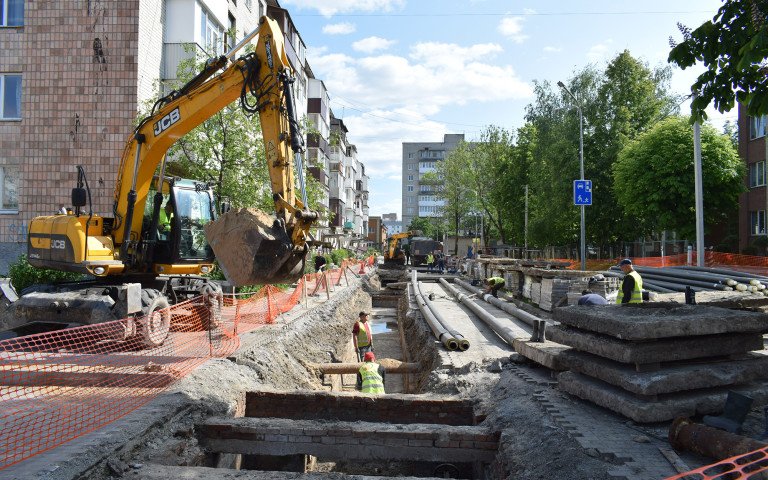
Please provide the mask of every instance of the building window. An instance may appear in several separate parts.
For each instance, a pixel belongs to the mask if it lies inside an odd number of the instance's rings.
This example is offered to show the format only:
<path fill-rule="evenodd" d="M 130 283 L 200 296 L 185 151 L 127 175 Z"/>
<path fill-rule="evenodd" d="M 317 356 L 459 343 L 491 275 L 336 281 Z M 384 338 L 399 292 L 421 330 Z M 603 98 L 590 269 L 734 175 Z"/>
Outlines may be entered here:
<path fill-rule="evenodd" d="M 0 213 L 18 213 L 18 171 L 17 167 L 9 166 L 2 166 L 0 169 Z"/>
<path fill-rule="evenodd" d="M 413 170 L 413 164 L 408 164 L 407 166 L 407 170 Z"/>
<path fill-rule="evenodd" d="M 768 122 L 768 117 L 764 115 L 757 117 L 749 117 L 750 133 L 750 139 L 753 139 L 765 136 L 766 132 L 766 125 Z"/>
<path fill-rule="evenodd" d="M 413 192 L 414 190 L 414 186 L 412 185 L 408 185 L 407 187 L 407 191 L 409 192 Z"/>
<path fill-rule="evenodd" d="M 412 175 L 408 175 L 408 181 L 412 181 L 414 180 L 414 176 Z"/>
<path fill-rule="evenodd" d="M 765 235 L 765 210 L 760 210 L 758 211 L 751 211 L 750 214 L 751 235 Z"/>
<path fill-rule="evenodd" d="M 415 207 L 410 207 L 407 209 L 409 214 L 414 214 L 415 212 Z"/>
<path fill-rule="evenodd" d="M 0 0 L 0 26 L 23 26 L 24 8 L 24 0 Z"/>
<path fill-rule="evenodd" d="M 749 184 L 750 188 L 761 186 L 765 185 L 765 161 L 749 164 Z"/>
<path fill-rule="evenodd" d="M 222 54 L 224 46 L 222 40 L 224 36 L 224 29 L 216 22 L 214 17 L 198 2 L 201 10 L 201 41 L 204 47 L 218 54 Z"/>
<path fill-rule="evenodd" d="M 0 74 L 0 119 L 6 120 L 21 119 L 21 94 L 22 90 L 21 85 L 21 75 L 15 74 Z"/>
<path fill-rule="evenodd" d="M 412 152 L 411 151 L 408 155 L 409 160 L 410 159 L 414 158 L 415 154 Z"/>

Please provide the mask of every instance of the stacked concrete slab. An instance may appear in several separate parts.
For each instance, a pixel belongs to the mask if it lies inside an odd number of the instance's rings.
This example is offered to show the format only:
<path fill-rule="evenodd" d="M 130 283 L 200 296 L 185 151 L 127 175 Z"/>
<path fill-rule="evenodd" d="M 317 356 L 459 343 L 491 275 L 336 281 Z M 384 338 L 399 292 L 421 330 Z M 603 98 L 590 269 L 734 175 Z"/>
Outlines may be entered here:
<path fill-rule="evenodd" d="M 576 305 L 583 291 L 587 290 L 607 298 L 608 295 L 617 291 L 619 287 L 619 279 L 615 277 L 605 277 L 601 280 L 597 280 L 590 283 L 589 278 L 582 278 L 573 280 L 570 282 L 567 295 L 568 299 L 567 305 Z M 685 303 L 683 301 L 678 303 Z"/>
<path fill-rule="evenodd" d="M 722 410 L 728 390 L 734 390 L 754 398 L 757 406 L 768 401 L 768 356 L 751 352 L 763 350 L 763 333 L 768 332 L 768 314 L 733 310 L 718 307 L 669 303 L 647 303 L 638 305 L 574 306 L 556 309 L 553 316 L 560 324 L 549 329 L 547 337 L 553 341 L 573 348 L 560 354 L 560 360 L 571 370 L 558 376 L 559 386 L 562 390 L 612 410 L 641 423 L 667 421 L 675 417 L 717 413 Z"/>

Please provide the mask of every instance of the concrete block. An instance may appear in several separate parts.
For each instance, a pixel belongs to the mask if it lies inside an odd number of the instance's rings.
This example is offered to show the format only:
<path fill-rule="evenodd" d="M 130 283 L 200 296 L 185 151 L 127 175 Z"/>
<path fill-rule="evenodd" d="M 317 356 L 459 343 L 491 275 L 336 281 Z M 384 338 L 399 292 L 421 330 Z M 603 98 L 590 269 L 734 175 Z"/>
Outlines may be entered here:
<path fill-rule="evenodd" d="M 547 328 L 548 339 L 561 344 L 568 345 L 576 349 L 624 363 L 645 364 L 740 354 L 763 348 L 763 339 L 761 333 L 733 333 L 687 337 L 668 338 L 652 342 L 635 342 L 618 339 L 614 337 L 560 325 Z"/>
<path fill-rule="evenodd" d="M 733 390 L 755 399 L 755 405 L 764 405 L 768 399 L 768 385 L 761 383 L 750 384 L 737 387 L 709 389 L 660 395 L 656 397 L 640 397 L 607 383 L 572 372 L 564 372 L 558 375 L 558 388 L 566 392 L 618 413 L 639 423 L 648 423 L 668 421 L 678 416 L 691 416 L 717 413 L 721 412 L 726 399 L 728 390 Z"/>
<path fill-rule="evenodd" d="M 534 342 L 527 340 L 515 339 L 513 342 L 513 347 L 516 352 L 534 362 L 556 371 L 562 371 L 567 369 L 559 359 L 560 354 L 565 351 L 570 350 L 571 347 L 550 341 L 540 342 Z"/>
<path fill-rule="evenodd" d="M 683 363 L 663 364 L 660 370 L 653 372 L 638 372 L 631 366 L 583 352 L 569 350 L 561 353 L 560 360 L 568 369 L 603 381 L 638 395 L 655 395 L 682 391 L 742 384 L 756 380 L 768 378 L 768 357 L 763 355 L 749 354 L 743 359 L 734 360 L 687 362 Z"/>
<path fill-rule="evenodd" d="M 768 314 L 755 312 L 734 310 L 704 305 L 689 305 L 673 303 L 654 303 L 632 304 L 634 305 L 572 306 L 556 309 L 553 315 L 554 320 L 566 325 L 607 335 L 624 340 L 652 340 L 671 337 L 683 337 L 722 334 L 723 333 L 761 333 L 768 332 Z"/>

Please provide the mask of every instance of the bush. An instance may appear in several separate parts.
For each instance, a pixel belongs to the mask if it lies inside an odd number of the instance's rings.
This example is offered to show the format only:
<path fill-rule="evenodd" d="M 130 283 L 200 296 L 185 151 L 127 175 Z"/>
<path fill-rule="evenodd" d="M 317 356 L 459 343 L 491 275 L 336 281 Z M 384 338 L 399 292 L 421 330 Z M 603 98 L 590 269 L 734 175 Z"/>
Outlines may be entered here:
<path fill-rule="evenodd" d="M 351 256 L 350 251 L 346 249 L 335 249 L 330 254 L 331 259 L 331 263 L 336 264 L 334 265 L 340 266 L 343 260 Z"/>
<path fill-rule="evenodd" d="M 28 263 L 27 255 L 22 255 L 16 262 L 11 264 L 9 268 L 9 275 L 11 283 L 18 293 L 30 286 L 36 284 L 46 284 L 76 281 L 83 280 L 86 276 L 82 274 L 35 267 Z"/>

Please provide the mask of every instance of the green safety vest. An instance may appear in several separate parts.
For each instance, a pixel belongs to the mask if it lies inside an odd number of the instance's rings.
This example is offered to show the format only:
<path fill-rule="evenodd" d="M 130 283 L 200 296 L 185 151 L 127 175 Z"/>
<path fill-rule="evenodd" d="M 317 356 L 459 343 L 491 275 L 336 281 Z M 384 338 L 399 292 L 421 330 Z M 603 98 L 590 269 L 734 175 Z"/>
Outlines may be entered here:
<path fill-rule="evenodd" d="M 642 294 L 642 279 L 640 275 L 635 271 L 631 271 L 628 275 L 633 277 L 635 281 L 635 285 L 628 303 L 643 303 Z M 616 304 L 621 304 L 624 296 L 623 288 L 619 288 Z"/>
<path fill-rule="evenodd" d="M 363 322 L 358 321 L 359 330 L 357 334 L 357 344 L 358 348 L 367 346 L 371 343 L 369 340 L 367 330 Z"/>
<path fill-rule="evenodd" d="M 165 231 L 170 230 L 171 224 L 171 220 L 174 214 L 168 214 L 165 210 L 165 208 L 162 208 L 159 213 L 158 223 L 158 227 L 161 231 Z"/>
<path fill-rule="evenodd" d="M 505 283 L 505 281 L 503 278 L 499 277 L 492 277 L 488 279 L 490 283 L 490 285 L 494 286 L 496 285 Z"/>
<path fill-rule="evenodd" d="M 428 254 L 426 257 L 426 260 L 428 264 L 430 264 L 434 262 L 434 258 L 432 254 Z"/>
<path fill-rule="evenodd" d="M 378 373 L 379 364 L 372 362 L 365 362 L 359 370 L 362 378 L 362 393 L 379 394 L 385 394 L 382 376 Z"/>

